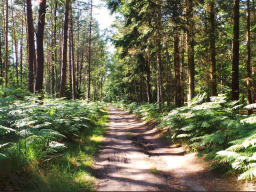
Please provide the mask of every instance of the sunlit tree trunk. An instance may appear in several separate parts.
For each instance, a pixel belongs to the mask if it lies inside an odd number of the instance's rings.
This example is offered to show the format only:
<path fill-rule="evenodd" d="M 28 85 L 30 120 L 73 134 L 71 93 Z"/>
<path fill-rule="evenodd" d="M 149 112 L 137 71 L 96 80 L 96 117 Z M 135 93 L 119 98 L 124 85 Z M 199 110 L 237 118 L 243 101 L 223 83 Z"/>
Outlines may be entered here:
<path fill-rule="evenodd" d="M 22 30 L 21 33 L 20 48 L 20 76 L 21 84 L 22 86 L 23 78 L 23 39 L 24 27 L 23 29 L 24 21 L 22 16 L 22 25 L 21 30 Z M 23 16 L 24 15 L 25 17 L 25 1 L 23 5 L 22 3 L 23 8 L 23 12 L 24 11 L 22 15 Z"/>
<path fill-rule="evenodd" d="M 82 56 L 79 70 L 79 90 L 81 90 L 82 76 L 83 63 L 84 59 L 84 49 L 82 46 Z"/>
<path fill-rule="evenodd" d="M 13 26 L 12 24 L 13 30 L 13 35 L 14 41 L 15 51 L 16 67 L 16 80 L 18 86 L 19 83 L 19 78 L 18 80 L 19 75 L 18 68 L 18 48 L 16 35 L 15 24 L 13 11 L 14 7 L 12 5 L 12 22 Z"/>
<path fill-rule="evenodd" d="M 40 4 L 39 11 L 38 24 L 38 28 L 36 36 L 37 36 L 37 63 L 36 82 L 35 91 L 36 93 L 41 92 L 42 94 L 43 90 L 43 85 L 44 67 L 44 49 L 43 45 L 44 39 L 44 29 L 45 23 L 46 5 L 46 0 L 42 0 Z"/>
<path fill-rule="evenodd" d="M 73 84 L 73 89 L 72 94 L 73 92 L 72 97 L 74 101 L 76 98 L 76 73 L 75 64 L 74 49 L 74 40 L 73 35 L 74 37 L 73 29 L 73 25 L 72 10 L 71 12 L 71 24 L 70 22 L 71 28 L 71 32 L 70 30 L 71 36 L 71 40 L 72 56 L 72 69 L 73 75 L 72 73 L 73 79 L 72 78 Z"/>
<path fill-rule="evenodd" d="M 67 61 L 67 39 L 68 23 L 69 6 L 69 0 L 66 0 L 65 9 L 65 16 L 64 27 L 64 31 L 63 48 L 63 60 L 61 76 L 60 91 L 60 97 L 65 97 L 65 93 L 66 77 Z"/>
<path fill-rule="evenodd" d="M 233 55 L 232 72 L 232 100 L 239 100 L 239 0 L 234 0 L 234 17 L 233 36 Z"/>
<path fill-rule="evenodd" d="M 255 67 L 256 66 L 252 65 L 252 73 L 254 78 L 253 79 L 253 92 L 254 90 L 253 97 L 253 103 L 256 103 L 256 74 Z M 253 19 L 254 17 L 253 21 L 254 19 L 254 24 L 256 24 L 255 20 L 256 16 L 255 1 L 256 0 L 253 0 Z"/>
<path fill-rule="evenodd" d="M 55 0 L 54 18 L 54 19 L 51 21 L 55 23 L 51 26 L 54 28 L 54 33 L 52 41 L 52 49 L 53 47 L 52 56 L 52 67 L 51 65 L 52 69 L 51 68 L 52 76 L 52 95 L 56 94 L 55 93 L 55 74 L 54 76 L 55 72 L 56 58 L 57 53 L 56 44 L 56 30 L 57 24 L 56 26 L 57 18 L 57 12 L 56 14 L 57 10 L 58 2 L 59 1 Z"/>
<path fill-rule="evenodd" d="M 5 28 L 6 26 L 5 33 L 5 88 L 9 87 L 8 86 L 8 0 L 6 0 L 6 24 Z"/>
<path fill-rule="evenodd" d="M 0 59 L 1 71 L 0 74 L 2 78 L 3 76 L 3 67 L 2 54 L 2 36 L 0 36 Z M 0 84 L 2 84 L 2 80 L 1 79 Z"/>
<path fill-rule="evenodd" d="M 150 52 L 148 52 L 146 62 L 147 62 L 146 73 L 146 83 L 147 91 L 148 103 L 152 103 L 152 99 L 150 98 L 152 98 L 151 93 L 151 84 L 150 86 L 151 77 L 150 62 Z"/>
<path fill-rule="evenodd" d="M 31 0 L 27 0 L 27 19 L 28 31 L 29 49 L 29 90 L 32 94 L 34 91 L 34 57 L 35 53 L 34 42 L 34 29 L 33 24 L 32 7 Z"/>
<path fill-rule="evenodd" d="M 78 21 L 77 25 L 78 27 L 77 31 L 78 31 L 77 43 L 78 41 L 77 46 L 77 52 L 76 50 L 77 54 L 77 58 L 76 73 L 76 87 L 78 93 L 79 87 L 79 70 L 80 72 L 79 65 L 79 60 L 81 51 L 80 51 L 81 49 L 79 41 L 80 41 L 80 24 L 79 19 L 81 15 L 80 10 L 79 13 Z"/>
<path fill-rule="evenodd" d="M 157 59 L 157 96 L 158 108 L 161 108 L 163 105 L 164 100 L 163 102 L 162 86 L 162 82 L 161 63 L 161 54 L 162 50 L 161 39 L 160 29 L 157 30 L 156 39 L 156 46 L 157 51 L 156 55 Z M 157 14 L 157 19 L 158 27 L 160 28 L 162 20 L 161 19 L 161 15 L 160 10 Z"/>
<path fill-rule="evenodd" d="M 184 61 L 185 57 L 184 59 L 185 51 L 185 35 L 183 31 L 182 35 L 181 40 L 182 45 L 181 46 L 182 49 L 181 54 L 181 67 L 180 72 L 181 80 L 180 78 L 181 82 L 181 105 L 184 105 Z"/>
<path fill-rule="evenodd" d="M 171 67 L 171 63 L 170 56 L 168 50 L 168 44 L 166 44 L 166 62 L 167 78 L 166 88 L 167 96 L 167 105 L 170 106 L 171 104 L 171 73 L 172 75 Z"/>
<path fill-rule="evenodd" d="M 70 21 L 69 36 L 69 64 L 68 68 L 69 76 L 70 92 L 72 93 L 73 88 L 72 83 L 72 40 L 71 35 L 72 37 L 71 28 L 71 23 Z"/>
<path fill-rule="evenodd" d="M 91 78 L 91 42 L 92 26 L 92 0 L 91 1 L 91 7 L 90 20 L 89 35 L 89 59 L 88 64 L 89 62 L 88 69 L 88 100 L 90 100 L 90 94 Z"/>
<path fill-rule="evenodd" d="M 247 71 L 247 104 L 251 104 L 252 103 L 251 90 L 252 85 L 251 84 L 251 55 L 250 51 L 251 53 L 250 42 L 250 0 L 247 0 L 247 13 L 246 11 L 247 17 L 247 67 L 246 65 Z"/>
<path fill-rule="evenodd" d="M 217 79 L 216 70 L 215 47 L 215 14 L 214 5 L 214 1 L 210 1 L 209 4 L 210 22 L 210 53 L 211 71 L 210 75 L 211 81 L 211 96 L 217 96 Z"/>
<path fill-rule="evenodd" d="M 194 26 L 193 15 L 193 0 L 187 0 L 187 9 L 186 11 L 188 27 L 187 36 L 187 54 L 188 60 L 187 58 L 188 64 L 188 105 L 190 105 L 192 98 L 193 100 L 194 94 L 194 88 L 195 90 L 194 81 L 195 70 L 194 59 L 194 34 L 193 30 Z"/>
<path fill-rule="evenodd" d="M 181 107 L 181 83 L 180 68 L 179 45 L 179 33 L 177 27 L 178 12 L 177 7 L 177 3 L 175 3 L 174 6 L 174 14 L 173 12 L 174 21 L 175 25 L 174 23 L 174 58 L 175 74 L 176 92 L 175 99 L 175 103 L 177 107 Z"/>

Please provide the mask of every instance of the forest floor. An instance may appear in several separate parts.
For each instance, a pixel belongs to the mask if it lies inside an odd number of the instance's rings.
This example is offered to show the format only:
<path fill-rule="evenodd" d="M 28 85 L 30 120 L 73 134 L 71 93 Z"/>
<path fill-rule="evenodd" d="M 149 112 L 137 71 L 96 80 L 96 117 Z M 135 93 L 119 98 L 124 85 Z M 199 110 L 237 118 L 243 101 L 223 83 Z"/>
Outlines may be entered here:
<path fill-rule="evenodd" d="M 242 181 L 237 182 L 237 177 L 233 176 L 222 178 L 220 174 L 209 170 L 210 165 L 197 157 L 195 153 L 186 154 L 184 149 L 179 146 L 169 144 L 158 136 L 160 132 L 154 125 L 147 125 L 139 121 L 137 117 L 114 107 L 110 105 L 109 109 L 110 117 L 109 127 L 104 136 L 105 138 L 102 144 L 98 159 L 94 166 L 95 171 L 94 174 L 97 179 L 95 186 L 97 191 L 174 191 L 256 191 L 256 185 Z"/>

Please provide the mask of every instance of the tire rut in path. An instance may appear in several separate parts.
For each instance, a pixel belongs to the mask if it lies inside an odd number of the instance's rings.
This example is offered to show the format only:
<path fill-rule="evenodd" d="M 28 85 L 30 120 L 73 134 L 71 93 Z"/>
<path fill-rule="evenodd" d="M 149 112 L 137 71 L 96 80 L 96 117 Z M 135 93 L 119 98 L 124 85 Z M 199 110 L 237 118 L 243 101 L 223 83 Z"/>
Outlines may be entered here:
<path fill-rule="evenodd" d="M 158 155 L 156 155 L 148 151 L 154 149 L 147 141 L 131 135 L 133 130 L 142 125 L 133 117 L 132 117 L 123 111 L 110 106 L 109 108 L 110 118 L 109 128 L 106 132 L 104 141 L 101 148 L 101 153 L 94 167 L 97 180 L 96 185 L 97 191 L 160 191 L 192 190 L 184 184 L 186 183 L 174 177 L 161 171 L 158 171 L 156 161 L 161 161 L 165 164 L 164 160 L 160 159 L 154 159 L 155 157 L 162 158 Z M 165 171 L 168 172 L 168 167 L 165 165 Z M 174 183 L 169 181 L 171 179 Z M 153 154 L 154 158 L 151 158 Z"/>
<path fill-rule="evenodd" d="M 207 191 L 236 191 L 240 190 L 245 191 L 252 191 L 254 188 L 242 183 L 238 184 L 235 180 L 224 180 L 214 176 L 209 172 L 208 167 L 197 158 L 195 154 L 190 154 L 184 155 L 184 150 L 180 147 L 173 145 L 169 145 L 158 138 L 158 130 L 152 125 L 148 126 L 138 120 L 135 116 L 111 106 L 109 108 L 110 118 L 109 129 L 106 131 L 100 154 L 97 161 L 94 166 L 94 174 L 97 179 L 95 187 L 99 191 Z"/>

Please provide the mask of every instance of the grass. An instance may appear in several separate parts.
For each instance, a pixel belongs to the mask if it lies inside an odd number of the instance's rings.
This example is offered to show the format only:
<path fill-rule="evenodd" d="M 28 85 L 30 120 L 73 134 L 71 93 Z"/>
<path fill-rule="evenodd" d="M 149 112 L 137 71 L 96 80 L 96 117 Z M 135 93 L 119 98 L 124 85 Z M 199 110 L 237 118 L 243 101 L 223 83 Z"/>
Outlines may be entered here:
<path fill-rule="evenodd" d="M 150 173 L 157 174 L 158 172 L 158 170 L 154 167 L 150 169 Z"/>
<path fill-rule="evenodd" d="M 128 137 L 128 138 L 132 140 L 133 138 L 132 134 L 127 132 L 126 134 Z"/>
<path fill-rule="evenodd" d="M 75 140 L 66 142 L 67 149 L 60 155 L 56 155 L 56 158 L 52 157 L 49 159 L 45 159 L 41 161 L 32 161 L 32 163 L 28 163 L 24 162 L 24 166 L 20 166 L 21 162 L 17 162 L 20 158 L 14 158 L 10 161 L 2 162 L 7 164 L 5 165 L 7 173 L 4 177 L 0 177 L 0 189 L 9 190 L 34 191 L 80 191 L 78 190 L 95 191 L 94 184 L 95 179 L 92 175 L 92 165 L 94 164 L 100 144 L 103 138 L 103 134 L 107 127 L 108 112 L 102 110 L 100 118 L 88 127 L 82 131 L 80 136 Z"/>

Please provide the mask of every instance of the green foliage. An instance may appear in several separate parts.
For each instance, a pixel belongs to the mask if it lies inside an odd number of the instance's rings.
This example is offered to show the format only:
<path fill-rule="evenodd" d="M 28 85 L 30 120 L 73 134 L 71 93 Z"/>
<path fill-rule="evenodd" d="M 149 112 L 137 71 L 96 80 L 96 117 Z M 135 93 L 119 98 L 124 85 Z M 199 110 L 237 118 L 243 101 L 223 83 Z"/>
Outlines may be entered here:
<path fill-rule="evenodd" d="M 78 149 L 82 143 L 86 142 L 89 150 L 83 152 L 87 154 L 93 155 L 100 142 L 92 142 L 91 139 L 102 134 L 105 129 L 105 126 L 98 126 L 103 123 L 98 120 L 102 118 L 106 104 L 98 102 L 89 102 L 81 100 L 72 101 L 60 99 L 44 99 L 43 102 L 38 102 L 37 98 L 32 96 L 25 96 L 23 100 L 15 100 L 15 97 L 9 98 L 3 98 L 5 102 L 0 103 L 0 170 L 2 177 L 10 172 L 14 172 L 30 165 L 42 165 L 49 172 L 48 168 L 56 159 L 67 162 L 67 157 L 65 154 Z M 50 173 L 53 174 L 63 174 L 59 163 L 55 170 L 59 173 Z M 72 180 L 74 172 L 72 174 L 66 169 L 69 180 Z M 36 175 L 40 175 L 38 167 L 33 167 L 33 171 L 36 171 Z M 61 190 L 79 190 L 79 188 L 69 188 Z M 60 188 L 54 187 L 49 187 L 49 190 L 53 189 L 57 190 Z M 82 173 L 87 175 L 88 168 Z M 47 182 L 51 182 L 49 179 L 47 176 Z M 59 187 L 60 183 L 55 180 Z M 69 185 L 74 186 L 74 184 Z"/>
<path fill-rule="evenodd" d="M 256 123 L 256 115 L 251 115 L 247 117 L 238 114 L 238 109 L 243 105 L 238 105 L 238 101 L 227 101 L 225 94 L 215 97 L 211 97 L 211 102 L 204 103 L 206 94 L 202 94 L 194 98 L 191 106 L 185 106 L 180 108 L 170 109 L 168 114 L 164 115 L 163 111 L 158 109 L 156 104 L 137 105 L 136 103 L 126 104 L 120 102 L 115 105 L 142 117 L 143 120 L 157 120 L 159 123 L 158 128 L 168 128 L 170 132 L 166 137 L 174 142 L 187 142 L 188 145 L 191 151 L 198 152 L 198 156 L 204 156 L 206 160 L 214 160 L 216 167 L 224 166 L 228 172 L 233 172 L 240 173 L 239 179 L 251 179 L 256 176 L 256 131 L 255 127 Z M 245 107 L 250 109 L 250 106 Z"/>
<path fill-rule="evenodd" d="M 162 112 L 170 110 L 170 108 L 166 106 L 164 107 L 166 108 L 160 109 L 158 108 L 157 103 L 153 104 L 145 103 L 147 104 L 141 105 L 136 104 L 138 103 L 133 102 L 129 104 L 125 104 L 124 102 L 119 102 L 115 103 L 115 106 L 134 114 L 135 114 L 142 118 L 140 119 L 146 122 L 154 121 L 155 122 L 159 122 L 161 119 L 164 113 Z"/>

